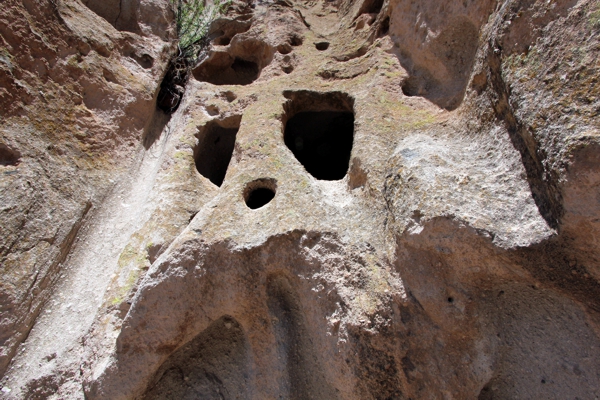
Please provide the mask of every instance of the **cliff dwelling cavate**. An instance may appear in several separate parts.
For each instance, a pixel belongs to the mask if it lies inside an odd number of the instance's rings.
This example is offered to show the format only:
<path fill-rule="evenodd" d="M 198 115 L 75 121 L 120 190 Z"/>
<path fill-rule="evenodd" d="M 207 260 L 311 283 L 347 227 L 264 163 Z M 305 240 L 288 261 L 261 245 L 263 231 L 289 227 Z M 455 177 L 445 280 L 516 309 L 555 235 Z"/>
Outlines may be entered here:
<path fill-rule="evenodd" d="M 243 196 L 246 204 L 250 209 L 258 209 L 268 204 L 275 196 L 277 188 L 277 184 L 274 179 L 266 178 L 258 179 L 247 184 L 244 190 Z"/>
<path fill-rule="evenodd" d="M 252 24 L 251 19 L 253 15 L 246 15 L 235 18 L 237 19 L 220 18 L 213 22 L 209 35 L 209 39 L 212 39 L 212 43 L 217 46 L 228 46 L 234 37 L 238 34 L 247 32 L 251 28 Z"/>
<path fill-rule="evenodd" d="M 600 133 L 598 118 L 600 41 L 599 0 L 470 0 L 466 1 L 400 0 L 232 1 L 210 21 L 205 36 L 183 64 L 174 62 L 185 39 L 174 11 L 177 4 L 213 5 L 201 0 L 6 0 L 0 8 L 0 317 L 0 399 L 111 399 L 319 399 L 368 400 L 391 399 L 600 399 Z"/>
<path fill-rule="evenodd" d="M 320 180 L 341 180 L 347 173 L 353 144 L 354 128 L 353 100 L 347 95 L 339 92 L 322 94 L 313 92 L 296 92 L 285 95 L 291 99 L 286 105 L 287 114 L 284 131 L 284 142 L 298 160 L 313 177 Z"/>
<path fill-rule="evenodd" d="M 194 157 L 197 171 L 217 186 L 221 186 L 225 177 L 229 163 L 231 159 L 235 144 L 236 137 L 241 120 L 241 116 L 235 116 L 222 121 L 214 120 L 201 127 L 197 135 L 198 142 L 194 149 Z"/>

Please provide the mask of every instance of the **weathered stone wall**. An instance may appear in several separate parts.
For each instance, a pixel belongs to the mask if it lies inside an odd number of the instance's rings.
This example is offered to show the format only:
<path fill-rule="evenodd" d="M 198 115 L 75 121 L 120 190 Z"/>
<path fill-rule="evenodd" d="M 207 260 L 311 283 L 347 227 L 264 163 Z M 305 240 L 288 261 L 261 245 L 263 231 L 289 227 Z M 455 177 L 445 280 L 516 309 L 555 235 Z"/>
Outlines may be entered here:
<path fill-rule="evenodd" d="M 140 36 L 117 32 L 102 19 L 78 2 L 9 1 L 4 3 L 1 10 L 0 45 L 0 113 L 2 117 L 0 144 L 4 150 L 0 167 L 1 188 L 0 193 L 1 215 L 0 256 L 2 273 L 0 307 L 2 315 L 0 334 L 0 371 L 4 372 L 18 345 L 28 334 L 35 319 L 52 294 L 78 235 L 115 181 L 139 154 L 140 141 L 151 126 L 155 108 L 155 93 L 172 46 L 154 36 Z M 164 26 L 170 21 L 165 7 Z"/>
<path fill-rule="evenodd" d="M 600 2 L 590 0 L 441 2 L 437 1 L 236 2 L 212 26 L 208 51 L 194 68 L 179 108 L 170 116 L 156 110 L 156 95 L 173 49 L 167 1 L 89 2 L 65 1 L 11 3 L 1 14 L 0 88 L 3 117 L 0 142 L 2 291 L 2 339 L 3 397 L 12 398 L 164 399 L 197 398 L 386 398 L 595 398 L 599 396 L 600 322 L 600 168 L 597 82 L 599 62 Z"/>

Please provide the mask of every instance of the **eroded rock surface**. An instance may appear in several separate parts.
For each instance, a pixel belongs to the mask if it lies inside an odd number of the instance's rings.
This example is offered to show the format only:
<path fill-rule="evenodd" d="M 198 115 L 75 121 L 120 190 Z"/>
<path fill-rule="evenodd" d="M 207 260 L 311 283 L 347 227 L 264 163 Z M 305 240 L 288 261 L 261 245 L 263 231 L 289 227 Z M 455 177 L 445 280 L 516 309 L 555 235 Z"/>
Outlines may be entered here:
<path fill-rule="evenodd" d="M 0 227 L 1 296 L 0 365 L 3 398 L 171 399 L 220 398 L 419 399 L 600 398 L 600 152 L 598 85 L 600 33 L 600 2 L 593 0 L 518 0 L 453 2 L 384 0 L 234 2 L 209 28 L 209 44 L 194 67 L 174 113 L 161 112 L 157 93 L 176 48 L 169 1 L 149 0 L 112 2 L 65 0 L 48 2 L 8 0 L 0 13 Z"/>

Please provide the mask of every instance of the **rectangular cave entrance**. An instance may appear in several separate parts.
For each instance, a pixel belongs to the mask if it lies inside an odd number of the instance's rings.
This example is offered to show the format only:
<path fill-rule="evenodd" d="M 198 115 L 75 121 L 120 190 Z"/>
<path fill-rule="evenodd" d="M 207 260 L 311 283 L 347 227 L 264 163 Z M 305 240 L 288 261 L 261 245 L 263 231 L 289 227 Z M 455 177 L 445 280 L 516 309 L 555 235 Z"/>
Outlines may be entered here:
<path fill-rule="evenodd" d="M 234 116 L 220 121 L 214 120 L 201 127 L 197 135 L 198 141 L 194 149 L 194 154 L 195 164 L 198 172 L 217 186 L 221 186 L 225 177 L 229 163 L 232 157 L 237 134 L 241 120 L 241 116 Z"/>
<path fill-rule="evenodd" d="M 348 170 L 353 143 L 354 131 L 354 114 L 353 110 L 354 100 L 346 94 L 341 92 L 321 93 L 305 91 L 283 93 L 289 99 L 285 106 L 286 114 L 284 121 L 284 142 L 298 160 L 313 177 L 320 180 L 338 180 L 343 179 Z"/>

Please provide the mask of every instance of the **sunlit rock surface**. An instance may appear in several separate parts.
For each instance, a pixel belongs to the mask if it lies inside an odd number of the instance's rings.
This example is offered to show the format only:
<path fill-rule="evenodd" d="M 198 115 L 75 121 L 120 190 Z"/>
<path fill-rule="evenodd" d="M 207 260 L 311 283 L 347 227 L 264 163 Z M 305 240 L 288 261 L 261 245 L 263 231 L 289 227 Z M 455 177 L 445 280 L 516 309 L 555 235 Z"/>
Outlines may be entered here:
<path fill-rule="evenodd" d="M 0 345 L 1 398 L 14 399 L 415 399 L 598 398 L 600 394 L 600 145 L 599 107 L 600 1 L 427 1 L 384 0 L 235 2 L 211 24 L 207 47 L 192 70 L 179 106 L 170 115 L 157 108 L 157 99 L 170 59 L 177 54 L 173 17 L 168 0 L 113 1 L 6 0 L 0 12 Z"/>

